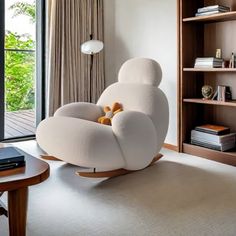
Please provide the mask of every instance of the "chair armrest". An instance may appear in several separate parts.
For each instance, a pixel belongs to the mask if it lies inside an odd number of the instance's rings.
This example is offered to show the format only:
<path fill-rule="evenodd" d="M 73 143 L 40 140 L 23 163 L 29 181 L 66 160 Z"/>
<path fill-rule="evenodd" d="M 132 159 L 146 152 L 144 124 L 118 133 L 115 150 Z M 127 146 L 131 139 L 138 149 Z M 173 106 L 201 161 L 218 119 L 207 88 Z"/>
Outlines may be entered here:
<path fill-rule="evenodd" d="M 136 170 L 144 168 L 149 165 L 152 160 L 157 154 L 157 136 L 155 127 L 151 119 L 145 114 L 140 112 L 134 111 L 124 111 L 115 115 L 112 121 L 112 126 L 113 132 L 116 137 L 118 141 L 124 157 L 125 159 L 126 165 L 125 169 L 132 170 Z"/>
<path fill-rule="evenodd" d="M 120 148 L 114 135 L 111 126 L 104 125 L 86 120 L 67 117 L 61 117 L 51 117 L 44 120 L 38 125 L 36 133 L 36 139 L 41 149 L 42 149 L 49 155 L 55 156 L 59 159 L 71 164 L 85 167 L 101 169 L 105 171 L 123 168 L 124 166 L 124 159 L 120 150 Z"/>
<path fill-rule="evenodd" d="M 65 105 L 60 108 L 55 112 L 54 116 L 60 116 L 69 117 L 78 118 L 91 121 L 97 121 L 98 118 L 103 115 L 103 113 L 101 107 L 97 105 L 91 103 L 83 102 L 80 102 L 76 103 L 72 103 Z"/>

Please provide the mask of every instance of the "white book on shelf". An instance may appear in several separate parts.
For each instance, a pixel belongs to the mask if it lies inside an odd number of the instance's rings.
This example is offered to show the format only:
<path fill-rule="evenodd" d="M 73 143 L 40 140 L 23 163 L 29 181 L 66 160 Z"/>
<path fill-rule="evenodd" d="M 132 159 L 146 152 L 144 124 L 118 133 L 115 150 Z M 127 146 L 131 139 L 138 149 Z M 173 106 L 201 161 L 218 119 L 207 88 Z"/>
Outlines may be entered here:
<path fill-rule="evenodd" d="M 194 65 L 194 68 L 222 68 L 222 65 L 217 65 L 219 66 L 215 65 L 214 66 L 212 65 Z"/>
<path fill-rule="evenodd" d="M 220 61 L 219 63 L 213 62 L 195 62 L 195 65 L 204 65 L 202 66 L 207 65 L 222 65 L 222 64 Z"/>
<path fill-rule="evenodd" d="M 230 7 L 221 5 L 211 5 L 213 6 L 208 6 L 200 8 L 196 11 L 199 13 L 202 13 L 203 12 L 216 10 L 221 9 L 230 10 Z"/>
<path fill-rule="evenodd" d="M 219 145 L 203 141 L 202 139 L 202 141 L 193 139 L 191 139 L 191 144 L 198 145 L 196 146 L 201 146 L 203 147 L 212 149 L 220 151 L 225 151 L 235 148 L 235 143 L 231 142 L 233 143 L 228 143 L 224 145 Z"/>
<path fill-rule="evenodd" d="M 201 62 L 218 62 L 219 61 L 220 62 L 224 60 L 220 58 L 210 57 L 198 57 L 194 60 Z"/>
<path fill-rule="evenodd" d="M 204 16 L 216 14 L 221 13 L 230 12 L 227 10 L 218 10 L 214 11 L 210 11 L 201 13 L 196 13 L 195 16 Z"/>
<path fill-rule="evenodd" d="M 206 133 L 200 131 L 194 130 L 192 130 L 191 133 L 191 138 L 193 138 L 201 140 L 201 139 L 205 141 L 213 142 L 217 144 L 221 144 L 227 142 L 236 142 L 236 133 L 232 133 L 224 135 L 217 135 Z"/>

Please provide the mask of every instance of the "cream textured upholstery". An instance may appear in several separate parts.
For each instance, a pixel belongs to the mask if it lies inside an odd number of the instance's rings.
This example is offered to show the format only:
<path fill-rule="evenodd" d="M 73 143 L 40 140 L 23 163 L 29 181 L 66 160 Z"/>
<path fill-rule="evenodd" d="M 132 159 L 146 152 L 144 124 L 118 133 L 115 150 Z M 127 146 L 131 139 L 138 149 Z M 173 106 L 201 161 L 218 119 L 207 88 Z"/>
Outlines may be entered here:
<path fill-rule="evenodd" d="M 168 103 L 165 95 L 158 87 L 161 81 L 162 74 L 159 64 L 154 60 L 143 58 L 136 58 L 128 61 L 121 67 L 118 78 L 118 82 L 111 85 L 105 90 L 96 104 L 84 103 L 74 103 L 63 106 L 56 111 L 54 116 L 46 119 L 40 123 L 37 129 L 36 136 L 37 141 L 41 148 L 49 154 L 67 162 L 75 165 L 93 168 L 99 168 L 103 170 L 112 170 L 122 168 L 130 170 L 138 170 L 146 167 L 159 152 L 164 142 L 168 127 L 169 116 Z M 115 102 L 122 103 L 124 111 L 115 115 L 112 121 L 112 126 L 103 125 L 95 122 L 103 113 L 102 108 L 107 105 L 111 106 Z"/>

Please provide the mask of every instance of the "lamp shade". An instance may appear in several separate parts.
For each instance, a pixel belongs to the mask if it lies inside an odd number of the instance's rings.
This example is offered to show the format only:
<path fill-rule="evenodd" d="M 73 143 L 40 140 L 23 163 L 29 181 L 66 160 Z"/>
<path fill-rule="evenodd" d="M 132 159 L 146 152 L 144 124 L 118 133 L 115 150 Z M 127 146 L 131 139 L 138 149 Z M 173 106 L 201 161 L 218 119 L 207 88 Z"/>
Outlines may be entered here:
<path fill-rule="evenodd" d="M 96 40 L 91 40 L 84 42 L 81 46 L 81 52 L 85 54 L 89 54 L 92 55 L 98 53 L 103 49 L 104 45 L 102 41 Z"/>

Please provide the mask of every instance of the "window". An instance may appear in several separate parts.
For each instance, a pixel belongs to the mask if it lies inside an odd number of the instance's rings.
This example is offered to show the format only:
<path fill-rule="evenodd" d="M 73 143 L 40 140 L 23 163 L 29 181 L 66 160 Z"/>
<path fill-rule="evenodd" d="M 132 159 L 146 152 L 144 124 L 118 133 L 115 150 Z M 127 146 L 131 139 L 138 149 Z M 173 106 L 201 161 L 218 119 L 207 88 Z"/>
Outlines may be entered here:
<path fill-rule="evenodd" d="M 0 96 L 0 104 L 1 109 L 0 116 L 0 136 L 1 140 L 6 139 L 19 138 L 31 136 L 35 135 L 36 126 L 43 117 L 44 113 L 44 58 L 44 1 L 40 0 L 0 0 L 1 19 L 0 31 L 1 42 L 0 58 L 1 62 L 0 75 L 0 92 L 3 96 Z"/>

